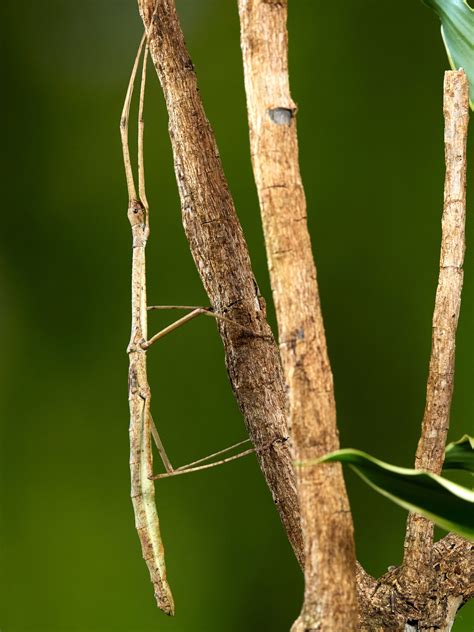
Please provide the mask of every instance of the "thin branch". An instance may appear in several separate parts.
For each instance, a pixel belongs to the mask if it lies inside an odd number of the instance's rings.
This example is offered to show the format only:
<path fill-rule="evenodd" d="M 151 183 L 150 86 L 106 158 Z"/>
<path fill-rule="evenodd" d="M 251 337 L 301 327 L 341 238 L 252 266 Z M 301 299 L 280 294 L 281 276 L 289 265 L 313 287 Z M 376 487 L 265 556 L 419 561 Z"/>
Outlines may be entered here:
<path fill-rule="evenodd" d="M 465 245 L 467 135 L 469 114 L 468 81 L 463 70 L 446 72 L 444 84 L 445 150 L 446 168 L 439 276 L 433 318 L 432 345 L 427 386 L 426 401 L 421 434 L 416 455 L 415 467 L 440 474 L 442 467 L 449 423 L 454 381 L 455 357 L 455 340 L 461 302 Z M 433 535 L 433 524 L 424 518 L 413 514 L 408 519 L 405 543 L 404 570 L 407 583 L 428 581 L 423 570 L 429 567 Z"/>
<path fill-rule="evenodd" d="M 314 263 L 306 220 L 306 202 L 299 170 L 296 125 L 296 107 L 290 96 L 288 73 L 287 1 L 239 0 L 241 35 L 253 170 L 259 198 L 272 288 L 279 330 L 280 350 L 290 403 L 290 426 L 295 462 L 313 460 L 339 447 L 332 374 L 328 357 Z M 358 620 L 355 557 L 352 519 L 340 465 L 297 467 L 297 479 L 305 547 L 305 596 L 302 614 L 292 628 L 294 632 L 313 630 L 356 630 Z"/>
<path fill-rule="evenodd" d="M 142 37 L 127 91 L 120 126 L 125 169 L 129 199 L 127 214 L 130 222 L 132 234 L 132 321 L 130 342 L 128 347 L 129 361 L 130 451 L 131 495 L 135 516 L 135 522 L 142 548 L 143 557 L 148 567 L 158 606 L 168 615 L 174 614 L 174 606 L 173 599 L 167 579 L 164 552 L 155 500 L 154 484 L 149 478 L 153 473 L 153 459 L 151 442 L 152 422 L 150 407 L 151 395 L 147 377 L 146 353 L 140 346 L 141 341 L 147 338 L 147 312 L 145 250 L 148 236 L 147 211 L 143 202 L 136 198 L 136 192 L 130 158 L 128 139 L 128 122 L 135 78 L 144 41 Z M 144 83 L 142 74 L 142 92 L 140 108 L 141 121 L 139 135 L 143 135 L 143 105 Z M 143 154 L 138 157 L 141 174 L 140 189 L 144 193 L 143 166 Z"/>

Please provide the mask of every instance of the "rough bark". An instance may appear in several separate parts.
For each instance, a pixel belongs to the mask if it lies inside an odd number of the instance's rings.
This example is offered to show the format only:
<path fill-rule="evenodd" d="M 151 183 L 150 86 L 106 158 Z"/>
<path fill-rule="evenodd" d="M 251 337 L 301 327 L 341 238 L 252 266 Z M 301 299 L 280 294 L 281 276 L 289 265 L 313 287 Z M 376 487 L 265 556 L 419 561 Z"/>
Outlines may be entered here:
<path fill-rule="evenodd" d="M 306 202 L 299 169 L 296 124 L 296 107 L 290 96 L 287 54 L 287 1 L 239 0 L 241 34 L 253 169 L 260 203 L 271 282 L 278 323 L 280 350 L 289 397 L 289 419 L 293 453 L 297 466 L 297 481 L 305 549 L 305 597 L 301 615 L 293 627 L 294 632 L 314 630 L 356 630 L 358 617 L 355 572 L 355 557 L 352 520 L 340 464 L 312 465 L 308 463 L 339 447 L 332 375 L 327 350 L 314 263 L 306 218 Z"/>
<path fill-rule="evenodd" d="M 432 344 L 425 407 L 420 438 L 416 454 L 415 468 L 440 474 L 443 465 L 446 442 L 450 419 L 450 412 L 454 381 L 456 332 L 460 310 L 465 246 L 467 139 L 468 122 L 469 118 L 468 81 L 464 71 L 450 71 L 445 74 L 444 90 L 445 144 L 446 173 L 445 177 L 440 264 L 432 327 Z M 408 589 L 418 593 L 428 589 L 432 580 L 430 576 L 433 533 L 433 523 L 420 516 L 412 514 L 408 517 L 405 547 L 403 579 Z"/>
<path fill-rule="evenodd" d="M 375 582 L 359 582 L 359 594 L 361 605 L 361 615 L 360 630 L 364 632 L 404 631 L 429 632 L 449 632 L 453 624 L 457 611 L 470 599 L 474 596 L 474 545 L 455 535 L 450 534 L 434 545 L 432 549 L 429 575 L 430 579 L 426 590 L 407 592 L 402 567 L 390 569 L 385 575 Z"/>
<path fill-rule="evenodd" d="M 187 50 L 173 0 L 139 0 L 139 7 L 147 35 L 150 52 L 163 90 L 169 117 L 169 130 L 174 157 L 174 165 L 181 201 L 183 224 L 196 266 L 215 312 L 242 325 L 238 327 L 222 321 L 217 322 L 224 346 L 227 368 L 234 393 L 244 417 L 262 469 L 297 557 L 302 564 L 303 549 L 294 470 L 288 442 L 288 432 L 286 423 L 287 401 L 278 349 L 266 320 L 265 303 L 254 278 L 247 248 L 223 171 L 214 135 L 203 108 L 192 63 Z"/>

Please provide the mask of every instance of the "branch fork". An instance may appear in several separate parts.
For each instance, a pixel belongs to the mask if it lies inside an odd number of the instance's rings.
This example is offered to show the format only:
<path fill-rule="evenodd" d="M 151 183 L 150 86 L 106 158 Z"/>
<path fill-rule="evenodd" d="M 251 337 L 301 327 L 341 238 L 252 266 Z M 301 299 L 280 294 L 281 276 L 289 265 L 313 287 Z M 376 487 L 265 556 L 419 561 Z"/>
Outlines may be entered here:
<path fill-rule="evenodd" d="M 306 572 L 305 605 L 292 630 L 351 630 L 420 629 L 449 630 L 456 610 L 473 592 L 463 560 L 472 554 L 472 546 L 449 535 L 433 547 L 431 525 L 413 516 L 409 518 L 404 565 L 376 581 L 355 562 L 351 517 L 339 464 L 314 468 L 298 467 L 296 480 L 292 462 L 310 460 L 338 447 L 334 394 L 309 237 L 306 226 L 306 205 L 298 165 L 295 111 L 288 84 L 286 1 L 238 0 L 254 173 L 259 196 L 281 342 L 281 356 L 273 340 L 260 294 L 252 272 L 247 249 L 223 171 L 213 133 L 206 118 L 173 0 L 138 0 L 150 52 L 164 93 L 185 231 L 197 268 L 214 309 L 223 343 L 232 387 L 245 419 L 259 460 L 298 560 Z M 433 326 L 433 343 L 425 415 L 416 465 L 434 471 L 441 467 L 448 424 L 454 369 L 454 336 L 458 319 L 464 247 L 465 179 L 467 115 L 467 81 L 463 72 L 447 73 L 445 87 L 446 147 L 447 166 L 440 275 Z M 273 436 L 287 436 L 288 410 L 292 438 L 271 450 L 261 450 Z M 146 346 L 136 355 L 144 357 L 146 348 L 164 334 L 160 332 L 149 340 L 144 335 L 133 340 Z M 254 336 L 240 336 L 238 329 L 248 328 Z M 229 318 L 216 316 L 228 306 Z M 285 151 L 265 151 L 275 146 Z M 167 471 L 166 475 L 187 470 Z M 441 403 L 441 414 L 434 414 Z"/>

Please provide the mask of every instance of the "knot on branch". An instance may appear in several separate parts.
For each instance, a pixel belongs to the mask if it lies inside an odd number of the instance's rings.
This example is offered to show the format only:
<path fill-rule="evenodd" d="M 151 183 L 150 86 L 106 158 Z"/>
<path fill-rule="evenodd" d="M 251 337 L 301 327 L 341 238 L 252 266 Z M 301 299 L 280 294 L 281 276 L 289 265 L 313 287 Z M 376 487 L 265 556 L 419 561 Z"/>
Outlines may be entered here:
<path fill-rule="evenodd" d="M 272 122 L 278 125 L 285 125 L 289 127 L 291 124 L 292 120 L 296 114 L 296 108 L 276 107 L 276 108 L 267 109 L 267 113 Z"/>

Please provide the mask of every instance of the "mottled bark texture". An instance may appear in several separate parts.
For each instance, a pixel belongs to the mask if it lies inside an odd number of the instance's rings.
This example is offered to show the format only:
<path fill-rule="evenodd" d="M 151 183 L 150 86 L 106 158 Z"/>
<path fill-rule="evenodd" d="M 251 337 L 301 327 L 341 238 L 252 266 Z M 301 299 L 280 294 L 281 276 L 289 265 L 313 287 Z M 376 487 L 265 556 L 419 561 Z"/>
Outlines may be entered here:
<path fill-rule="evenodd" d="M 214 135 L 203 108 L 192 63 L 187 50 L 173 0 L 139 0 L 140 12 L 146 29 L 150 52 L 163 90 L 169 117 L 169 131 L 173 150 L 175 171 L 180 195 L 184 228 L 196 266 L 215 312 L 253 331 L 253 335 L 241 327 L 218 320 L 218 326 L 224 346 L 227 368 L 234 393 L 244 417 L 262 469 L 296 555 L 302 564 L 303 549 L 294 470 L 289 447 L 286 421 L 287 401 L 279 353 L 265 316 L 265 304 L 253 275 L 247 248 L 223 171 Z"/>
<path fill-rule="evenodd" d="M 474 596 L 474 546 L 460 537 L 450 534 L 434 545 L 431 550 L 429 575 L 430 580 L 425 591 L 407 590 L 403 574 L 403 567 L 390 569 L 384 576 L 377 580 L 359 581 L 359 591 L 361 618 L 360 627 L 361 632 L 449 632 L 459 609 Z"/>
<path fill-rule="evenodd" d="M 353 525 L 340 464 L 315 465 L 310 462 L 339 447 L 333 381 L 328 355 L 306 213 L 306 202 L 299 169 L 296 123 L 296 107 L 290 96 L 287 54 L 287 3 L 264 0 L 239 0 L 242 48 L 250 132 L 251 156 L 260 205 L 273 295 L 278 323 L 280 350 L 289 397 L 289 423 L 293 454 L 295 458 L 305 552 L 305 593 L 302 613 L 292 628 L 294 632 L 356 630 L 358 620 Z"/>
<path fill-rule="evenodd" d="M 446 173 L 445 177 L 440 264 L 432 326 L 432 344 L 425 406 L 421 435 L 416 454 L 415 467 L 439 474 L 442 469 L 448 429 L 454 381 L 456 332 L 460 310 L 465 246 L 467 139 L 469 112 L 468 96 L 469 86 L 464 71 L 453 72 L 446 72 L 444 84 L 445 150 Z M 433 535 L 433 524 L 423 517 L 411 514 L 408 519 L 405 545 L 404 568 L 404 580 L 407 585 L 422 591 L 428 589 L 430 583 L 431 555 Z"/>

